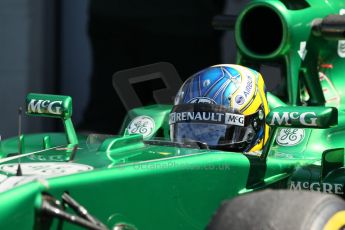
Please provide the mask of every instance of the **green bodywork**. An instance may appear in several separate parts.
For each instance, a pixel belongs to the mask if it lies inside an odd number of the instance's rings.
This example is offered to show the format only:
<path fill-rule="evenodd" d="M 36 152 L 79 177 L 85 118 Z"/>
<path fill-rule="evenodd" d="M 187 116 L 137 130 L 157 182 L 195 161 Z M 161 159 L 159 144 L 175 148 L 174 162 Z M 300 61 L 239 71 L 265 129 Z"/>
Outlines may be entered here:
<path fill-rule="evenodd" d="M 330 1 L 306 0 L 295 6 L 288 3 L 300 1 L 257 0 L 249 4 L 239 17 L 236 29 L 236 40 L 239 47 L 239 63 L 257 66 L 266 62 L 283 64 L 285 70 L 286 90 L 286 97 L 279 98 L 270 92 L 267 95 L 271 111 L 267 119 L 271 129 L 269 140 L 262 152 L 246 153 L 227 152 L 207 149 L 192 143 L 187 143 L 183 146 L 169 143 L 169 115 L 172 105 L 153 105 L 131 110 L 125 120 L 120 134 L 116 136 L 93 134 L 88 135 L 76 134 L 71 121 L 72 109 L 71 97 L 39 94 L 29 94 L 27 98 L 27 114 L 61 119 L 65 128 L 65 133 L 26 134 L 1 141 L 0 162 L 0 229 L 45 229 L 48 218 L 42 208 L 44 198 L 47 194 L 59 200 L 63 193 L 67 192 L 93 215 L 109 228 L 124 223 L 138 229 L 204 229 L 221 202 L 239 195 L 267 188 L 302 189 L 332 193 L 343 196 L 345 179 L 344 154 L 345 118 L 342 91 L 345 87 L 345 60 L 337 55 L 338 41 L 329 41 L 311 34 L 311 23 L 313 19 L 336 13 L 345 8 L 343 1 Z M 279 15 L 283 28 L 281 43 L 276 49 L 264 54 L 251 51 L 241 39 L 241 23 L 253 7 L 266 7 Z M 308 53 L 302 61 L 298 54 L 301 41 L 308 41 L 307 46 Z M 52 229 L 58 228 L 61 223 L 58 219 L 50 217 L 52 222 L 47 225 Z M 77 225 L 63 221 L 63 229 L 81 229 Z M 327 102 L 327 94 L 338 95 L 337 104 L 332 101 Z M 319 77 L 318 71 L 322 71 L 327 77 L 327 81 Z M 332 64 L 332 68 L 322 69 L 322 63 Z M 20 162 L 22 175 L 17 175 Z M 68 206 L 66 212 L 73 213 Z M 154 122 L 149 126 L 148 120 Z"/>

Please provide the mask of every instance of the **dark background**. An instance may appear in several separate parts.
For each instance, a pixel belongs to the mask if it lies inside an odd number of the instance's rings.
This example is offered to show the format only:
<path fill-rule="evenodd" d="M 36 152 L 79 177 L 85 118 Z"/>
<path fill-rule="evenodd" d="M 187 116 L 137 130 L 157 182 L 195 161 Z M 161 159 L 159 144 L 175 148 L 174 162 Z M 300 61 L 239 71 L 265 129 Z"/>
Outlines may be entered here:
<path fill-rule="evenodd" d="M 0 133 L 4 138 L 17 134 L 17 111 L 19 106 L 24 106 L 26 94 L 30 92 L 69 95 L 73 97 L 73 120 L 76 125 L 82 121 L 87 104 L 90 98 L 90 79 L 92 67 L 90 43 L 87 30 L 89 0 L 0 0 L 0 96 L 1 112 Z M 33 132 L 52 131 L 60 129 L 55 120 L 43 118 L 29 118 L 23 117 L 23 132 Z M 221 39 L 221 63 L 235 63 L 235 57 L 236 51 L 232 32 L 227 32 Z M 227 0 L 223 12 L 230 14 L 238 14 L 248 0 Z M 106 112 L 105 108 L 102 112 Z"/>

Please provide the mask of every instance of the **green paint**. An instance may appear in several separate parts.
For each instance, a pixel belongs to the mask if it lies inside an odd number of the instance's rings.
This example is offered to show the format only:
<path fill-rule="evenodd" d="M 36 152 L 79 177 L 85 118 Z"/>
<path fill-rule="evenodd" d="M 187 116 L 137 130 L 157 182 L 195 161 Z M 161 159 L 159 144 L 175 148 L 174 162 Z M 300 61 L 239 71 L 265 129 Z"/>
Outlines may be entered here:
<path fill-rule="evenodd" d="M 338 55 L 338 41 L 330 41 L 313 35 L 311 25 L 312 20 L 331 14 L 339 13 L 340 9 L 345 9 L 345 3 L 341 1 L 330 1 L 308 0 L 309 7 L 292 1 L 286 1 L 286 7 L 281 1 L 265 0 L 255 0 L 250 3 L 239 16 L 235 33 L 239 51 L 238 62 L 244 65 L 259 66 L 265 62 L 282 64 L 285 70 L 286 92 L 284 99 L 268 92 L 268 98 L 271 110 L 267 123 L 273 122 L 271 135 L 263 153 L 258 152 L 245 154 L 203 149 L 192 147 L 175 146 L 169 143 L 169 126 L 168 121 L 171 105 L 154 105 L 130 110 L 124 122 L 119 136 L 99 135 L 76 135 L 71 120 L 72 110 L 71 97 L 53 95 L 29 94 L 27 98 L 28 107 L 32 101 L 46 105 L 39 110 L 32 103 L 27 114 L 62 119 L 65 126 L 65 133 L 26 134 L 20 138 L 22 142 L 22 155 L 21 162 L 24 175 L 28 173 L 27 163 L 35 163 L 33 168 L 40 171 L 41 175 L 46 175 L 53 170 L 54 177 L 31 181 L 0 193 L 0 229 L 26 229 L 39 228 L 43 191 L 59 199 L 66 190 L 93 215 L 111 228 L 120 223 L 128 223 L 139 229 L 204 229 L 215 211 L 222 201 L 242 194 L 267 188 L 302 189 L 333 193 L 344 196 L 343 188 L 345 179 L 344 156 L 345 115 L 343 97 L 345 60 Z M 280 42 L 275 49 L 265 53 L 252 51 L 242 39 L 241 24 L 249 12 L 258 7 L 267 8 L 277 15 L 282 29 Z M 1 141 L 0 153 L 1 159 L 0 167 L 7 166 L 7 171 L 2 169 L 0 179 L 11 178 L 5 183 L 0 183 L 0 190 L 17 178 L 9 163 L 15 168 L 18 160 L 13 158 L 18 151 L 18 136 Z M 69 170 L 60 163 L 65 163 L 71 169 L 89 165 L 91 170 L 56 176 L 57 172 Z M 307 52 L 304 60 L 298 52 L 305 40 Z M 75 144 L 79 144 L 73 162 L 69 162 L 72 150 Z M 274 112 L 281 118 L 287 116 L 282 122 L 273 121 Z M 72 224 L 64 223 L 64 229 L 79 229 Z M 40 165 L 37 163 L 55 163 L 55 168 Z M 328 77 L 320 79 L 318 71 L 322 71 Z M 52 222 L 53 230 L 58 224 L 56 219 Z M 133 124 L 137 117 L 146 118 Z M 339 100 L 330 101 L 334 96 L 339 96 Z M 322 107 L 326 105 L 338 108 Z M 322 64 L 330 64 L 327 68 Z M 305 115 L 302 122 L 300 116 Z"/>

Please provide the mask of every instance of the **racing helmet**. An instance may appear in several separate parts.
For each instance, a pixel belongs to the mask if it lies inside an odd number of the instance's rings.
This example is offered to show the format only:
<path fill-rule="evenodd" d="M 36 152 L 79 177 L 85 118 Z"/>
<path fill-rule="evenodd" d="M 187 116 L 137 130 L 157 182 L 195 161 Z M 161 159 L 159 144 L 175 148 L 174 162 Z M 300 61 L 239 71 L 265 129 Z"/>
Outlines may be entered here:
<path fill-rule="evenodd" d="M 209 67 L 200 71 L 188 78 L 179 90 L 175 98 L 174 105 L 170 114 L 169 120 L 171 140 L 175 142 L 195 142 L 207 144 L 211 149 L 219 149 L 227 151 L 246 152 L 251 152 L 261 150 L 267 141 L 269 132 L 269 127 L 265 123 L 265 119 L 269 111 L 266 95 L 264 81 L 260 73 L 244 66 L 228 64 L 222 64 Z"/>

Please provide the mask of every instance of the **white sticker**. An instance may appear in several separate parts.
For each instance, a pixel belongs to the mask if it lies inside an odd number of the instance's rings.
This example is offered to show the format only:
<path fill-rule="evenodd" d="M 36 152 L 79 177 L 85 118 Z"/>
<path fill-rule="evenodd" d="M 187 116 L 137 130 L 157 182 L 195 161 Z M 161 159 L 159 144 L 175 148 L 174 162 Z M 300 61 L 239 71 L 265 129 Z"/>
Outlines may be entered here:
<path fill-rule="evenodd" d="M 3 192 L 11 189 L 20 185 L 22 185 L 28 183 L 32 181 L 38 180 L 41 178 L 37 176 L 13 176 L 1 181 L 0 186 L 0 192 Z"/>
<path fill-rule="evenodd" d="M 214 123 L 226 124 L 227 125 L 232 124 L 230 125 L 244 126 L 244 115 L 229 113 L 207 112 L 174 112 L 169 115 L 169 124 L 172 124 L 180 122 L 189 121 L 195 121 L 206 122 L 210 121 Z"/>
<path fill-rule="evenodd" d="M 8 177 L 0 173 L 0 192 L 2 192 L 11 189 L 20 185 L 28 183 L 32 181 L 41 181 L 41 183 L 45 181 L 45 179 L 50 178 L 82 172 L 92 170 L 93 168 L 92 166 L 81 164 L 73 163 L 53 162 L 48 163 L 21 163 L 22 176 L 14 176 Z M 16 163 L 12 163 L 10 164 L 6 164 L 0 165 L 0 170 L 5 173 L 12 174 L 16 174 L 17 169 L 19 165 Z"/>
<path fill-rule="evenodd" d="M 344 58 L 345 58 L 345 40 L 339 40 L 338 45 L 338 53 L 339 57 Z"/>
<path fill-rule="evenodd" d="M 146 138 L 150 137 L 153 133 L 155 127 L 155 123 L 153 119 L 151 117 L 147 116 L 138 116 L 131 121 L 127 128 L 129 134 L 142 134 L 144 138 Z"/>
<path fill-rule="evenodd" d="M 30 176 L 37 175 L 46 177 L 57 176 L 72 174 L 91 170 L 94 168 L 91 166 L 80 164 L 74 163 L 54 162 L 50 162 L 48 163 L 21 163 L 22 174 L 28 176 Z M 6 164 L 0 165 L 0 170 L 6 173 L 12 174 L 16 174 L 17 169 L 19 164 L 15 163 L 10 163 L 12 164 Z"/>
<path fill-rule="evenodd" d="M 345 40 L 339 40 L 338 43 L 338 52 L 337 52 L 339 56 L 339 57 L 344 58 L 345 58 Z M 345 15 L 345 9 L 341 9 L 339 13 L 341 15 Z"/>
<path fill-rule="evenodd" d="M 277 144 L 283 146 L 293 146 L 298 144 L 304 139 L 305 133 L 304 129 L 290 128 L 284 128 L 280 130 L 276 139 Z"/>
<path fill-rule="evenodd" d="M 228 124 L 240 126 L 244 126 L 244 115 L 235 114 L 227 113 L 225 115 L 225 124 Z"/>
<path fill-rule="evenodd" d="M 7 177 L 6 175 L 0 174 L 0 183 L 8 178 Z"/>
<path fill-rule="evenodd" d="M 301 59 L 304 60 L 307 53 L 306 46 L 307 45 L 306 41 L 301 41 L 300 44 L 300 50 L 299 48 L 298 53 Z"/>

